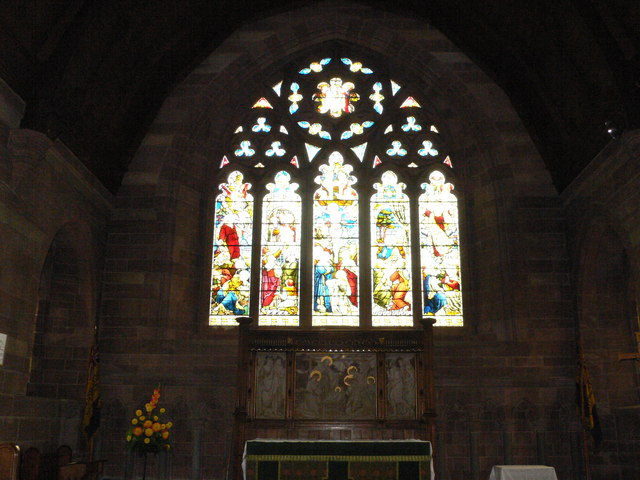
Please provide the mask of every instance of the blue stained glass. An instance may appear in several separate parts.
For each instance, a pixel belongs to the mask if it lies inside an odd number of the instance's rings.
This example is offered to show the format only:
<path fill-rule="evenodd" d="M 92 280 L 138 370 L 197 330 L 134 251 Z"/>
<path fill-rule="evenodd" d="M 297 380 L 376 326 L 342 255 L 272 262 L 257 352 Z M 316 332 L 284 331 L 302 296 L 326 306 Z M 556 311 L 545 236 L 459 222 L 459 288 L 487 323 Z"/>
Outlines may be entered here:
<path fill-rule="evenodd" d="M 406 132 L 410 132 L 411 131 L 416 132 L 422 130 L 422 126 L 418 124 L 416 118 L 412 116 L 409 117 L 407 117 L 407 123 L 401 126 L 402 130 Z"/>
<path fill-rule="evenodd" d="M 252 131 L 256 133 L 262 132 L 266 133 L 270 131 L 272 127 L 266 123 L 266 118 L 264 117 L 259 117 L 256 124 L 252 126 Z"/>
<path fill-rule="evenodd" d="M 392 143 L 392 147 L 386 150 L 387 155 L 392 156 L 404 156 L 407 154 L 407 150 L 403 148 L 402 147 L 402 143 L 399 141 L 393 141 Z"/>
<path fill-rule="evenodd" d="M 251 148 L 251 142 L 249 141 L 241 141 L 240 144 L 240 148 L 235 150 L 235 155 L 239 157 L 244 156 L 249 157 L 254 155 L 255 154 L 255 150 Z"/>
<path fill-rule="evenodd" d="M 434 144 L 430 141 L 423 141 L 422 144 L 423 146 L 424 147 L 418 150 L 418 154 L 422 156 L 434 156 L 438 155 L 438 151 L 434 148 L 432 148 Z"/>
<path fill-rule="evenodd" d="M 353 132 L 350 130 L 349 130 L 342 133 L 340 138 L 341 140 L 345 140 L 350 138 L 353 136 Z"/>
<path fill-rule="evenodd" d="M 271 148 L 266 151 L 265 154 L 270 157 L 275 155 L 279 157 L 283 156 L 286 152 L 284 148 L 281 148 L 281 142 L 277 141 L 271 143 Z"/>

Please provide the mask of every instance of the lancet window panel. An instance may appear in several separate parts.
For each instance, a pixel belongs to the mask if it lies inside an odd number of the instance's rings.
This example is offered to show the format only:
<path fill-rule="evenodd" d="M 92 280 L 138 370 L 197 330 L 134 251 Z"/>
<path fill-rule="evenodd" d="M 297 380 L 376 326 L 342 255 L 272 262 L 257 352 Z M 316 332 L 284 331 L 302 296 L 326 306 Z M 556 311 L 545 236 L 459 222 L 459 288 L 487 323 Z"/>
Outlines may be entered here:
<path fill-rule="evenodd" d="M 458 201 L 454 191 L 453 162 L 432 115 L 429 100 L 370 61 L 346 55 L 320 57 L 295 63 L 274 80 L 238 119 L 218 160 L 219 172 L 214 217 L 210 325 L 235 325 L 234 318 L 242 314 L 257 317 L 259 327 L 306 328 L 398 328 L 415 326 L 419 317 L 434 316 L 437 326 L 463 326 Z M 249 175 L 259 187 L 252 188 L 241 172 L 255 172 Z"/>

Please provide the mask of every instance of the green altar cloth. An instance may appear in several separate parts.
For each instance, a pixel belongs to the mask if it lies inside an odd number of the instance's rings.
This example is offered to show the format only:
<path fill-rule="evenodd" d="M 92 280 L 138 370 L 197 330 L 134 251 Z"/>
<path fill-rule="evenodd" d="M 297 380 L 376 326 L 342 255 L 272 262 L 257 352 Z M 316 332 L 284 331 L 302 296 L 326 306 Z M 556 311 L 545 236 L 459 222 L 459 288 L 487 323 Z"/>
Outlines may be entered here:
<path fill-rule="evenodd" d="M 431 458 L 432 454 L 430 442 L 414 440 L 403 441 L 299 441 L 251 440 L 246 443 L 245 447 L 243 467 L 246 480 L 417 480 L 428 480 L 432 478 Z"/>

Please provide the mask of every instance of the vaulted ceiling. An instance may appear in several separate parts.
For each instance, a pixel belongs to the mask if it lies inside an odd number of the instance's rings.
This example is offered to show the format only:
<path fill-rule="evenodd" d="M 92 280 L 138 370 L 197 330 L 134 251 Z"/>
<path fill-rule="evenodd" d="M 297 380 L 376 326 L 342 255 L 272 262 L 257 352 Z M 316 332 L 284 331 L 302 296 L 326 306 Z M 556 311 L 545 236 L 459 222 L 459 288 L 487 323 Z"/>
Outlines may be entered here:
<path fill-rule="evenodd" d="M 38 130 L 65 142 L 111 191 L 116 192 L 138 146 L 168 91 L 236 29 L 248 21 L 315 3 L 304 0 L 290 0 L 278 3 L 267 0 L 99 0 L 6 0 L 0 16 L 0 75 L 28 104 L 22 127 Z M 640 2 L 636 0 L 543 0 L 531 1 L 501 0 L 399 0 L 359 2 L 402 15 L 421 18 L 441 30 L 505 90 L 514 104 L 536 144 L 559 191 L 564 189 L 611 138 L 606 133 L 605 122 L 611 121 L 621 130 L 640 127 Z"/>

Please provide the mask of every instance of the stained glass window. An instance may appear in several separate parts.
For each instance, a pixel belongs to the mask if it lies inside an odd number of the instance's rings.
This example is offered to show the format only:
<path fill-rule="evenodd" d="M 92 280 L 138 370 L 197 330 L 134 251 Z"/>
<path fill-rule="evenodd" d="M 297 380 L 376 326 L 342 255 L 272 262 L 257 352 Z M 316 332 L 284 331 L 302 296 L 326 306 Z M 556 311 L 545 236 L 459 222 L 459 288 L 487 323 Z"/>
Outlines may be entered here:
<path fill-rule="evenodd" d="M 275 175 L 275 181 L 266 185 L 267 193 L 264 198 L 262 208 L 261 248 L 260 257 L 261 261 L 260 304 L 259 325 L 270 326 L 297 326 L 299 322 L 299 278 L 301 215 L 301 198 L 296 192 L 298 184 L 290 182 L 291 178 L 287 172 L 281 171 Z"/>
<path fill-rule="evenodd" d="M 214 219 L 210 325 L 236 325 L 235 316 L 256 315 L 260 328 L 404 328 L 414 326 L 419 318 L 432 315 L 440 326 L 463 326 L 458 206 L 452 185 L 460 186 L 450 152 L 432 114 L 433 102 L 406 82 L 397 83 L 373 62 L 347 54 L 303 59 L 273 79 L 246 104 L 250 106 L 235 119 L 224 148 L 214 160 L 219 173 Z M 253 195 L 258 201 L 256 208 L 257 219 L 253 222 Z"/>
<path fill-rule="evenodd" d="M 399 183 L 396 174 L 390 171 L 382 175 L 382 182 L 373 185 L 376 192 L 371 199 L 371 232 L 372 298 L 372 323 L 373 327 L 386 326 L 412 326 L 413 320 L 411 289 L 410 220 L 410 210 L 409 197 L 403 192 L 406 187 L 405 183 Z"/>
<path fill-rule="evenodd" d="M 356 181 L 350 165 L 344 165 L 342 155 L 336 151 L 329 156 L 328 163 L 319 167 L 320 173 L 314 180 L 319 186 L 313 196 L 313 309 L 312 326 L 357 326 L 359 321 L 358 273 L 358 240 L 359 236 L 358 221 L 358 195 L 353 185 Z"/>
<path fill-rule="evenodd" d="M 462 306 L 458 225 L 458 211 L 457 198 L 452 192 L 454 188 L 453 184 L 446 181 L 445 174 L 435 169 L 429 176 L 428 181 L 421 185 L 424 192 L 419 199 L 419 208 L 421 216 L 420 231 L 423 305 L 424 315 L 436 317 L 436 326 L 461 326 L 463 322 L 462 315 Z"/>
<path fill-rule="evenodd" d="M 235 318 L 240 315 L 249 315 L 249 309 L 253 215 L 253 197 L 249 192 L 251 185 L 245 182 L 242 173 L 235 171 L 229 174 L 227 182 L 219 185 L 220 194 L 216 197 L 212 265 L 212 273 L 209 322 L 216 325 L 237 325 Z"/>

